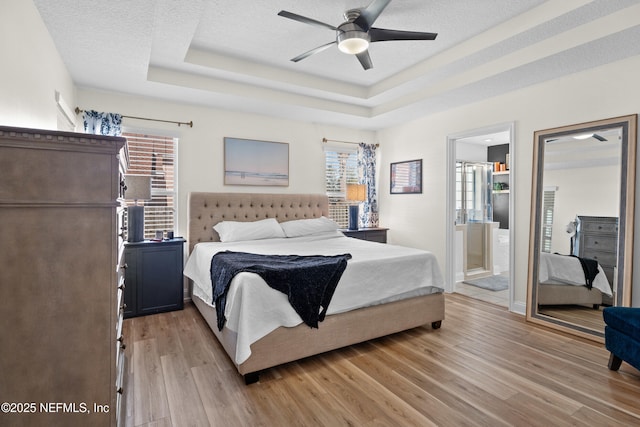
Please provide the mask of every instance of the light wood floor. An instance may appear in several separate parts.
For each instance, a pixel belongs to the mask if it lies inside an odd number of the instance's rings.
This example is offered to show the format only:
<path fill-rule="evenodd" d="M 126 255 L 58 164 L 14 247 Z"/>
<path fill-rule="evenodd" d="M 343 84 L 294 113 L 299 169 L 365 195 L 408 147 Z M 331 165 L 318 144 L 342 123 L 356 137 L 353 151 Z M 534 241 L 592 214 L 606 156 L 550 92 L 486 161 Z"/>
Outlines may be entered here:
<path fill-rule="evenodd" d="M 424 327 L 295 362 L 265 371 L 258 383 L 246 386 L 193 305 L 188 304 L 185 310 L 125 320 L 125 327 L 128 361 L 128 376 L 125 389 L 127 404 L 127 426 L 416 426 L 562 426 L 566 425 L 609 426 L 640 425 L 640 373 L 624 362 L 618 373 L 607 369 L 608 353 L 602 345 L 526 323 L 523 317 L 509 312 L 505 308 L 453 294 L 446 296 L 446 318 L 439 330 Z"/>
<path fill-rule="evenodd" d="M 605 307 L 601 306 L 597 309 L 593 309 L 593 306 L 561 305 L 563 306 L 541 306 L 538 311 L 539 314 L 543 314 L 566 322 L 586 327 L 604 333 L 605 326 L 602 309 Z"/>

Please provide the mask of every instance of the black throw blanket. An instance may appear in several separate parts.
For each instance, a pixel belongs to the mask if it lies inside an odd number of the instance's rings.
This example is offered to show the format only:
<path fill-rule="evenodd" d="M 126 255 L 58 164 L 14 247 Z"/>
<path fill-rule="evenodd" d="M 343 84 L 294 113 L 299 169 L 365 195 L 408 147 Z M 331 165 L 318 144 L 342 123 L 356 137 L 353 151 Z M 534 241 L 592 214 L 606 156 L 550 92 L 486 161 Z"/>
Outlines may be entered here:
<path fill-rule="evenodd" d="M 592 289 L 593 281 L 599 272 L 598 267 L 598 262 L 595 260 L 581 257 L 577 257 L 582 267 L 585 277 L 585 282 L 587 289 Z"/>
<path fill-rule="evenodd" d="M 291 305 L 309 327 L 318 328 L 318 322 L 324 320 L 326 312 L 339 280 L 347 265 L 347 260 L 351 258 L 350 254 L 330 256 L 265 255 L 240 252 L 225 251 L 215 254 L 212 258 L 210 270 L 213 288 L 213 301 L 216 309 L 218 329 L 222 330 L 226 321 L 224 314 L 227 294 L 231 281 L 235 275 L 241 272 L 249 272 L 259 274 L 270 287 L 286 294 Z"/>

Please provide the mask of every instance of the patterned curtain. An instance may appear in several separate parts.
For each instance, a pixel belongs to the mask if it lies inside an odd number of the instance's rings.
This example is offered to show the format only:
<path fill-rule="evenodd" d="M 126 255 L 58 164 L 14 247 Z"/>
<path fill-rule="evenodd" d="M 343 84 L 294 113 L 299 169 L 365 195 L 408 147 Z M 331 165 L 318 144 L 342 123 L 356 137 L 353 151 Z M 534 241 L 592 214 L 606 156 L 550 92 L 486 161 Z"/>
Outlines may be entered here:
<path fill-rule="evenodd" d="M 122 117 L 120 114 L 99 112 L 92 110 L 85 110 L 83 115 L 84 131 L 86 133 L 109 136 L 121 136 L 121 127 Z"/>
<path fill-rule="evenodd" d="M 367 187 L 367 200 L 362 203 L 359 216 L 359 227 L 368 228 L 379 227 L 379 219 L 377 199 L 376 176 L 376 145 L 360 143 L 358 151 L 358 167 L 360 184 L 365 184 Z"/>

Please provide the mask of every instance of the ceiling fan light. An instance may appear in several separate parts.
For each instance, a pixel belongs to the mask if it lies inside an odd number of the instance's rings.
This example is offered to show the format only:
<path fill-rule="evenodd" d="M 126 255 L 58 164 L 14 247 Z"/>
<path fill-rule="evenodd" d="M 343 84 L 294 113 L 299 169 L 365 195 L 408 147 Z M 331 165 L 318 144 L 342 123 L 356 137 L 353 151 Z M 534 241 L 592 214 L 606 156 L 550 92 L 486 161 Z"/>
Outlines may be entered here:
<path fill-rule="evenodd" d="M 344 53 L 354 55 L 366 51 L 369 45 L 369 37 L 367 33 L 359 31 L 348 31 L 338 35 L 338 49 Z"/>
<path fill-rule="evenodd" d="M 593 136 L 595 134 L 591 133 L 587 133 L 589 134 L 585 134 L 577 135 L 573 136 L 574 139 L 583 140 L 587 139 Z"/>

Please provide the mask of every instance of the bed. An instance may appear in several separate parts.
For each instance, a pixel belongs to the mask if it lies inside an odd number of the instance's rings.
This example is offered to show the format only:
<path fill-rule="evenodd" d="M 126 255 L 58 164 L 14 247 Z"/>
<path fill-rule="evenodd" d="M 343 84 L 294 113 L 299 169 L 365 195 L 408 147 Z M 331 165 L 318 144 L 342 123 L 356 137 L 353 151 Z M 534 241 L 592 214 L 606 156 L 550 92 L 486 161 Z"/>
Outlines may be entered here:
<path fill-rule="evenodd" d="M 272 217 L 280 223 L 296 224 L 306 219 L 317 219 L 328 216 L 328 200 L 325 195 L 313 194 L 194 193 L 189 194 L 189 220 L 188 233 L 189 255 L 184 272 L 189 279 L 191 298 L 247 384 L 258 381 L 260 371 L 278 365 L 342 347 L 416 327 L 429 324 L 435 329 L 439 328 L 444 317 L 443 279 L 434 256 L 429 252 L 355 239 L 346 237 L 336 230 L 316 235 L 220 243 L 218 234 L 213 227 L 222 222 L 255 222 Z M 325 318 L 317 328 L 311 328 L 292 312 L 285 295 L 270 288 L 257 274 L 241 273 L 232 280 L 226 305 L 227 321 L 222 330 L 218 329 L 215 308 L 204 291 L 211 286 L 211 277 L 207 275 L 212 254 L 222 250 L 262 253 L 276 253 L 289 249 L 305 254 L 324 255 L 332 251 L 347 252 L 353 256 L 339 282 Z M 364 300 L 355 303 L 343 301 L 348 283 L 350 288 L 352 279 L 363 290 Z M 384 274 L 375 271 L 376 257 L 403 266 L 402 271 Z M 261 305 L 268 308 L 266 318 L 246 308 Z M 278 298 L 285 303 L 277 306 L 275 316 L 272 312 Z M 280 245 L 274 249 L 270 247 L 270 239 Z M 392 289 L 396 294 L 388 294 Z M 252 330 L 256 324 L 258 331 Z M 280 321 L 280 326 L 273 324 Z"/>
<path fill-rule="evenodd" d="M 612 296 L 611 287 L 601 266 L 598 264 L 598 273 L 593 281 L 591 290 L 585 286 L 585 275 L 578 258 L 564 255 L 546 253 L 542 252 L 540 258 L 539 282 L 537 299 L 538 305 L 591 305 L 596 309 L 603 303 L 603 295 Z"/>

